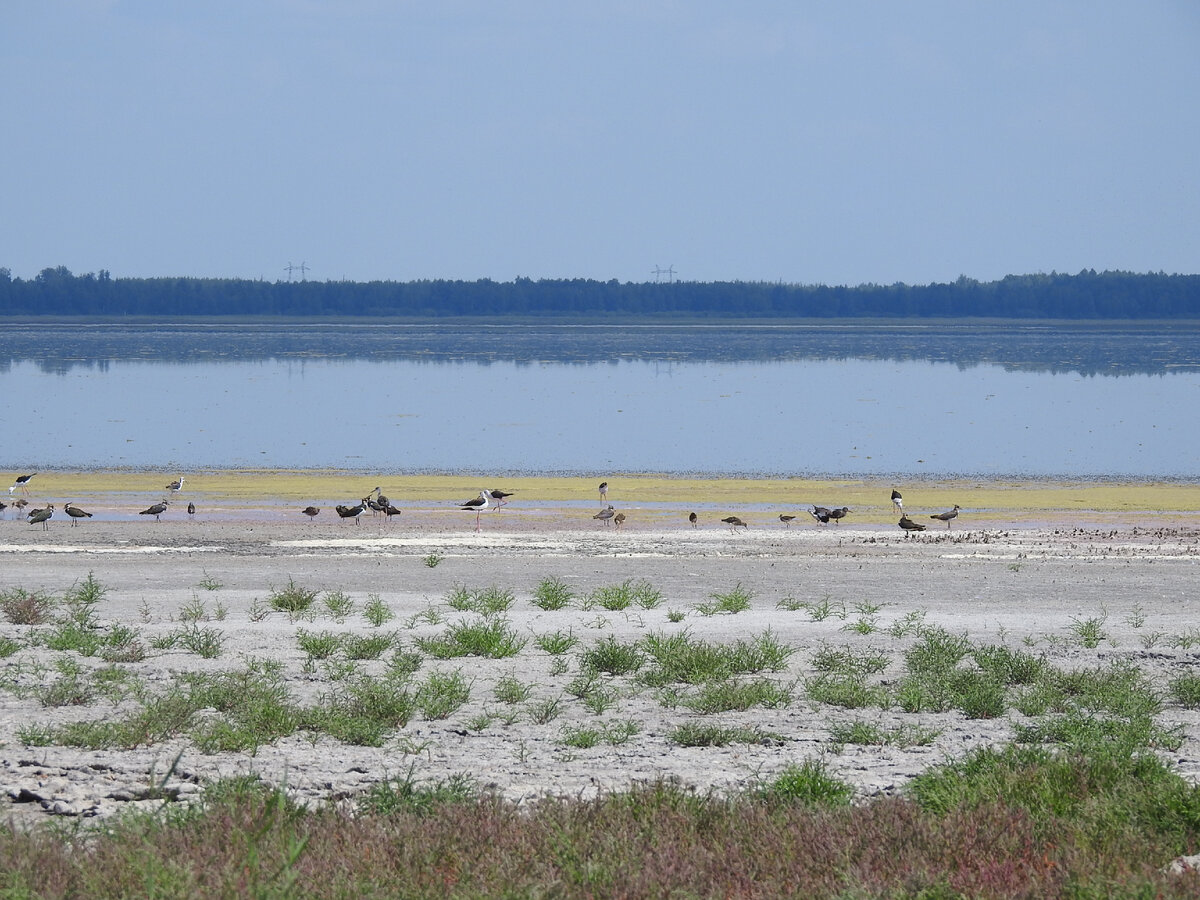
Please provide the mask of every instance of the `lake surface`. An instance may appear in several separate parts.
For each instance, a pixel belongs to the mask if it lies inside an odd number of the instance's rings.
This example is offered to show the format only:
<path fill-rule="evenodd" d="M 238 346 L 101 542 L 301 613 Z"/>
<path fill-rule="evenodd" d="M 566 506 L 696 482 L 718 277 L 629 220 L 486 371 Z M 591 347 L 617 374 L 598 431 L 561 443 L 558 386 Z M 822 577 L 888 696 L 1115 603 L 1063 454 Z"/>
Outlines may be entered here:
<path fill-rule="evenodd" d="M 623 471 L 726 475 L 1133 478 L 1200 479 L 1200 328 L 1182 327 L 919 325 L 715 326 L 208 325 L 4 325 L 0 359 L 1 467 L 8 469 L 154 468 L 173 471 L 225 467 L 326 468 L 388 472 L 562 473 L 601 476 Z"/>

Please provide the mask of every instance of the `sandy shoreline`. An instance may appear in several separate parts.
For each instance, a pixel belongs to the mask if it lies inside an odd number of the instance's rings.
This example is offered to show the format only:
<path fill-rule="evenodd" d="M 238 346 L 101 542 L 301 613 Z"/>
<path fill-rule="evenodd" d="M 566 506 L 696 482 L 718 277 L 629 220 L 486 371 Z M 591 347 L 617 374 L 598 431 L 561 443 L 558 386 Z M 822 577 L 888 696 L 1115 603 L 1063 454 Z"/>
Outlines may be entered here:
<path fill-rule="evenodd" d="M 961 713 L 906 713 L 894 706 L 848 709 L 815 702 L 805 694 L 818 651 L 829 646 L 881 652 L 891 661 L 873 681 L 886 687 L 902 674 L 905 650 L 918 638 L 899 627 L 912 620 L 967 636 L 974 644 L 1001 644 L 1043 655 L 1059 668 L 1095 667 L 1127 659 L 1160 685 L 1200 663 L 1196 578 L 1200 570 L 1200 520 L 1190 488 L 1126 485 L 1089 489 L 1076 509 L 1035 505 L 1064 500 L 1038 491 L 1084 491 L 1084 487 L 987 488 L 988 508 L 961 484 L 948 493 L 930 486 L 928 497 L 963 505 L 961 519 L 910 538 L 899 530 L 880 484 L 841 485 L 810 500 L 859 506 L 841 527 L 779 523 L 780 507 L 744 490 L 709 501 L 700 528 L 688 528 L 684 511 L 694 503 L 638 485 L 644 498 L 619 504 L 630 485 L 615 482 L 609 501 L 632 512 L 622 531 L 591 520 L 599 501 L 590 482 L 575 496 L 540 497 L 532 481 L 488 485 L 517 492 L 511 507 L 483 514 L 480 532 L 441 482 L 427 487 L 444 495 L 414 499 L 394 521 L 307 521 L 296 509 L 301 496 L 270 481 L 271 504 L 199 477 L 176 499 L 198 503 L 196 518 L 173 511 L 159 523 L 128 510 L 127 495 L 110 484 L 77 482 L 55 475 L 62 498 L 95 507 L 96 517 L 76 527 L 56 516 L 47 532 L 10 519 L 0 523 L 1 588 L 64 592 L 92 572 L 108 591 L 96 610 L 102 624 L 134 628 L 146 645 L 182 626 L 185 608 L 205 610 L 197 626 L 219 631 L 223 652 L 212 660 L 175 647 L 120 666 L 154 691 L 185 673 L 244 669 L 250 660 L 277 659 L 292 697 L 307 704 L 338 688 L 338 672 L 307 659 L 296 639 L 303 632 L 388 633 L 406 650 L 469 617 L 446 603 L 453 590 L 500 587 L 515 597 L 504 619 L 528 642 L 513 659 L 425 659 L 414 678 L 459 671 L 470 685 L 470 699 L 445 719 L 414 718 L 378 749 L 298 733 L 249 753 L 201 753 L 186 736 L 124 751 L 24 745 L 17 734 L 23 727 L 126 715 L 135 700 L 44 707 L 36 691 L 55 682 L 62 654 L 30 641 L 31 627 L 0 623 L 0 633 L 21 647 L 0 662 L 0 763 L 12 815 L 107 815 L 136 800 L 183 753 L 170 782 L 184 799 L 215 778 L 248 771 L 282 784 L 303 799 L 352 798 L 375 781 L 410 770 L 430 780 L 463 773 L 513 799 L 622 789 L 638 779 L 675 778 L 701 789 L 736 789 L 806 758 L 821 756 L 864 797 L 898 790 L 914 773 L 971 747 L 1011 740 L 1022 715 L 1011 709 L 997 719 L 968 719 Z M 657 632 L 724 644 L 753 639 L 767 631 L 793 651 L 785 670 L 764 676 L 792 693 L 787 704 L 705 715 L 671 704 L 632 677 L 604 676 L 615 702 L 598 715 L 569 692 L 583 651 L 601 641 L 635 642 Z M 603 587 L 643 578 L 663 594 L 658 608 L 611 611 L 582 603 L 548 613 L 531 602 L 541 580 L 559 577 L 582 599 Z M 341 623 L 322 611 L 309 620 L 255 612 L 290 580 L 320 592 L 344 591 L 356 607 Z M 913 726 L 938 732 L 925 747 L 835 745 L 830 725 L 862 720 L 886 728 Z M 674 728 L 689 721 L 762 729 L 774 736 L 760 744 L 684 748 L 670 739 Z M 1183 744 L 1169 757 L 1187 777 L 1200 777 L 1200 720 L 1195 712 L 1168 704 L 1159 721 L 1182 728 Z M 566 741 L 571 730 L 616 724 L 637 728 L 628 740 L 581 749 Z M 706 616 L 703 606 L 739 585 L 752 594 L 749 610 Z M 508 675 L 530 686 L 530 698 L 513 707 L 498 700 L 495 685 Z M 559 657 L 538 648 L 533 638 L 555 632 L 572 634 L 579 644 Z M 1075 640 L 1079 622 L 1100 620 L 1105 639 L 1090 649 Z M 362 615 L 373 596 L 396 615 L 377 630 Z M 748 518 L 752 528 L 734 533 L 716 520 L 728 510 Z M 559 713 L 550 721 L 536 722 L 532 705 L 558 702 Z M 819 621 L 796 602 L 826 603 L 833 612 Z M 104 667 L 101 659 L 68 653 L 87 673 Z M 925 487 L 904 488 L 907 507 L 925 497 Z M 453 497 L 471 497 L 470 480 L 455 479 Z M 1171 509 L 1131 516 L 1125 504 L 1151 498 L 1136 509 Z M 361 673 L 378 676 L 385 661 L 362 662 Z M 692 482 L 683 491 L 714 487 Z"/>

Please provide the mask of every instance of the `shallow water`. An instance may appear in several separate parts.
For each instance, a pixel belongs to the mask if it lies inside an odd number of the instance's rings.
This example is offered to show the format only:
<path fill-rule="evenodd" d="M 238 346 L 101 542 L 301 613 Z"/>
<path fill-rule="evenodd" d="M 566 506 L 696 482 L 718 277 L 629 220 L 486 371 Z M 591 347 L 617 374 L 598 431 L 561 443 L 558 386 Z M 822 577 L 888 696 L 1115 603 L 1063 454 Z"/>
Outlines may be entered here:
<path fill-rule="evenodd" d="M 5 328 L 5 357 L 0 358 L 0 410 L 6 423 L 0 465 L 10 469 L 261 467 L 453 472 L 598 474 L 638 471 L 797 476 L 918 476 L 1200 478 L 1200 341 L 1194 329 L 898 328 L 621 328 L 410 326 L 37 326 Z"/>

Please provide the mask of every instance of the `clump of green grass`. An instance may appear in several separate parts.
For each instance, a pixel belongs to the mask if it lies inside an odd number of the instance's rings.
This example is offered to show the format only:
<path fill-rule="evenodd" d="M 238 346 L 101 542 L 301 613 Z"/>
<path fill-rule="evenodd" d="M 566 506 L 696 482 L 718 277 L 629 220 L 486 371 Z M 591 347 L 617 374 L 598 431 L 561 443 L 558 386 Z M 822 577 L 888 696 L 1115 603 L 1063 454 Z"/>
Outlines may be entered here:
<path fill-rule="evenodd" d="M 760 635 L 748 641 L 740 640 L 732 644 L 718 644 L 694 639 L 687 630 L 675 634 L 652 633 L 643 640 L 642 645 L 655 664 L 641 679 L 650 686 L 661 686 L 670 683 L 697 684 L 724 680 L 737 675 L 754 674 L 766 671 L 783 671 L 795 649 L 780 643 L 769 629 Z"/>
<path fill-rule="evenodd" d="M 456 611 L 477 613 L 484 616 L 494 616 L 507 612 L 515 602 L 515 594 L 510 590 L 494 586 L 471 590 L 461 586 L 453 589 L 446 598 L 446 604 Z"/>
<path fill-rule="evenodd" d="M 217 591 L 223 587 L 222 583 L 217 579 L 206 572 L 203 578 L 198 582 L 197 586 L 208 591 Z"/>
<path fill-rule="evenodd" d="M 1109 639 L 1109 635 L 1105 628 L 1106 616 L 1100 616 L 1083 619 L 1076 617 L 1072 617 L 1070 625 L 1068 629 L 1073 636 L 1075 643 L 1084 648 L 1093 649 L 1097 647 L 1103 642 Z"/>
<path fill-rule="evenodd" d="M 558 611 L 569 607 L 576 598 L 569 585 L 558 577 L 551 577 L 542 579 L 534 590 L 532 601 L 537 607 L 545 611 Z"/>
<path fill-rule="evenodd" d="M 476 805 L 483 792 L 471 777 L 465 774 L 453 775 L 446 779 L 422 783 L 415 778 L 415 767 L 411 767 L 406 775 L 388 778 L 371 786 L 358 802 L 360 812 L 368 815 L 386 818 L 408 815 L 427 817 L 443 813 L 450 807 L 457 806 Z"/>
<path fill-rule="evenodd" d="M 445 719 L 470 699 L 470 684 L 461 671 L 457 670 L 453 672 L 433 672 L 417 687 L 414 700 L 426 720 L 436 720 Z"/>
<path fill-rule="evenodd" d="M 369 594 L 367 602 L 364 606 L 363 614 L 368 623 L 374 627 L 378 628 L 390 621 L 395 615 L 389 606 L 376 594 Z"/>
<path fill-rule="evenodd" d="M 903 724 L 888 728 L 859 720 L 847 723 L 836 723 L 830 726 L 830 738 L 836 744 L 847 744 L 873 746 L 894 746 L 902 749 L 914 746 L 926 746 L 932 743 L 940 733 L 939 729 L 934 729 L 912 724 Z"/>
<path fill-rule="evenodd" d="M 21 642 L 15 639 L 0 635 L 0 658 L 6 658 L 15 654 L 22 646 Z"/>
<path fill-rule="evenodd" d="M 660 605 L 663 598 L 660 590 L 644 579 L 636 580 L 628 579 L 617 585 L 610 585 L 598 587 L 589 594 L 585 603 L 585 608 L 598 607 L 608 611 L 623 611 L 635 606 L 644 609 L 653 609 Z"/>
<path fill-rule="evenodd" d="M 727 727 L 709 723 L 691 721 L 682 724 L 674 728 L 667 738 L 670 742 L 686 747 L 726 746 L 735 743 L 754 744 L 763 744 L 780 742 L 784 740 L 781 735 L 760 729 L 731 726 Z"/>
<path fill-rule="evenodd" d="M 389 676 L 384 678 L 360 677 L 339 682 L 336 688 L 323 696 L 317 705 L 304 709 L 301 714 L 301 726 L 314 732 L 322 732 L 346 743 L 364 746 L 381 746 L 389 736 L 406 726 L 417 707 L 416 697 L 406 677 Z"/>
<path fill-rule="evenodd" d="M 839 676 L 860 678 L 883 672 L 889 666 L 890 658 L 885 652 L 870 649 L 858 650 L 845 645 L 839 649 L 824 643 L 814 654 L 812 663 L 818 672 Z"/>
<path fill-rule="evenodd" d="M 710 595 L 711 602 L 698 604 L 694 607 L 701 615 L 708 616 L 720 614 L 734 614 L 750 609 L 753 594 L 739 583 L 731 590 L 724 593 L 714 593 Z"/>
<path fill-rule="evenodd" d="M 308 632 L 300 628 L 297 632 L 297 642 L 300 649 L 306 653 L 310 659 L 326 659 L 330 657 L 341 649 L 342 639 L 340 635 L 327 631 L 316 633 Z"/>
<path fill-rule="evenodd" d="M 637 670 L 644 662 L 645 656 L 638 643 L 622 643 L 609 635 L 581 653 L 581 665 L 586 669 L 607 673 L 613 675 L 627 675 Z"/>
<path fill-rule="evenodd" d="M 298 617 L 307 613 L 315 602 L 319 592 L 313 589 L 308 589 L 297 584 L 290 577 L 288 583 L 283 589 L 273 589 L 268 596 L 267 602 L 273 610 L 283 612 L 294 618 Z"/>
<path fill-rule="evenodd" d="M 504 658 L 517 655 L 528 641 L 508 625 L 507 621 L 488 618 L 478 620 L 462 620 L 436 637 L 416 637 L 416 644 L 426 653 L 436 658 L 443 659 L 465 656 L 477 656 L 491 658 Z"/>
<path fill-rule="evenodd" d="M 426 566 L 430 568 L 436 568 L 445 557 L 437 552 L 432 552 L 423 558 L 423 561 Z"/>
<path fill-rule="evenodd" d="M 1181 705 L 1192 709 L 1200 708 L 1200 676 L 1188 674 L 1171 679 L 1167 687 L 1172 698 Z"/>
<path fill-rule="evenodd" d="M 566 631 L 561 630 L 535 635 L 534 642 L 538 647 L 548 654 L 556 656 L 566 653 L 578 644 L 579 638 L 568 628 Z"/>
<path fill-rule="evenodd" d="M 349 660 L 368 660 L 380 658 L 384 652 L 396 645 L 396 636 L 389 634 L 379 634 L 365 635 L 347 634 L 342 636 L 341 648 Z"/>
<path fill-rule="evenodd" d="M 341 590 L 326 591 L 322 599 L 327 614 L 340 624 L 354 611 L 354 602 L 350 596 Z"/>
<path fill-rule="evenodd" d="M 533 684 L 521 682 L 514 674 L 509 673 L 499 678 L 493 687 L 493 695 L 500 702 L 508 704 L 515 704 L 525 702 L 533 692 Z"/>
<path fill-rule="evenodd" d="M 868 684 L 864 677 L 848 675 L 825 673 L 805 682 L 806 695 L 815 702 L 850 709 L 856 709 L 871 706 L 885 706 L 888 700 L 887 690 L 880 686 Z"/>
<path fill-rule="evenodd" d="M 790 765 L 755 791 L 756 795 L 765 801 L 775 804 L 803 804 L 824 807 L 836 807 L 848 805 L 853 795 L 853 787 L 831 774 L 825 761 L 809 759 L 798 765 Z"/>
<path fill-rule="evenodd" d="M 792 695 L 790 687 L 778 684 L 764 677 L 743 681 L 729 680 L 705 683 L 697 691 L 679 697 L 678 703 L 702 715 L 738 710 L 742 711 L 758 706 L 766 708 L 782 708 L 791 703 Z"/>

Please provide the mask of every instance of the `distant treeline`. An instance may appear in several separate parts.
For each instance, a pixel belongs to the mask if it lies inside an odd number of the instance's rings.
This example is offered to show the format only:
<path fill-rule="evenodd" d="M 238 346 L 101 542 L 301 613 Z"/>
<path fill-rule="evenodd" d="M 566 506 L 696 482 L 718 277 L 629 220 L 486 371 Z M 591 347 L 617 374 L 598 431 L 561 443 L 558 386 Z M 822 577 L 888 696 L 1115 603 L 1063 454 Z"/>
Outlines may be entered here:
<path fill-rule="evenodd" d="M 1012 275 L 990 283 L 962 277 L 952 283 L 837 286 L 752 282 L 623 283 L 613 280 L 516 278 L 513 282 L 429 280 L 407 282 L 289 281 L 201 278 L 114 278 L 106 271 L 76 275 L 62 266 L 45 269 L 32 279 L 13 278 L 9 269 L 0 268 L 0 316 L 157 316 L 416 317 L 521 317 L 701 319 L 716 318 L 949 318 L 1060 319 L 1200 319 L 1200 276 L 1084 270 L 1077 274 Z"/>

